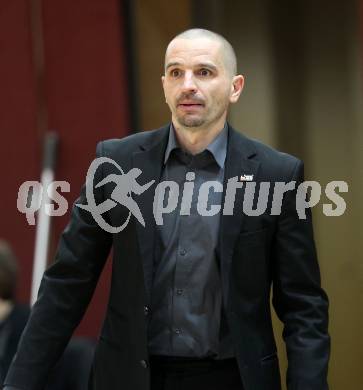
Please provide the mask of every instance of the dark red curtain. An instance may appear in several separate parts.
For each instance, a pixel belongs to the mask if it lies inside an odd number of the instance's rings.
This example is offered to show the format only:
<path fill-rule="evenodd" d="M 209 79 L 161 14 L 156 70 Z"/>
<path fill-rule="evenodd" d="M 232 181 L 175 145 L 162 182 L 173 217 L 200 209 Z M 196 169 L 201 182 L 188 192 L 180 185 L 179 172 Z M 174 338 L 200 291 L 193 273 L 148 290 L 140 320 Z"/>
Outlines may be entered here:
<path fill-rule="evenodd" d="M 1 147 L 0 161 L 2 169 L 0 213 L 0 237 L 9 241 L 18 257 L 21 269 L 21 276 L 18 291 L 19 300 L 25 303 L 29 301 L 35 234 L 35 227 L 28 225 L 24 215 L 18 212 L 16 205 L 18 188 L 24 180 L 40 180 L 42 142 L 46 130 L 58 131 L 60 141 L 56 174 L 56 179 L 70 181 L 71 193 L 65 194 L 70 206 L 76 198 L 83 182 L 90 162 L 94 156 L 96 144 L 99 140 L 125 136 L 129 131 L 129 120 L 128 89 L 126 76 L 125 35 L 123 11 L 118 0 L 79 0 L 75 2 L 70 0 L 37 1 L 15 0 L 3 0 L 0 4 L 0 41 L 1 59 L 0 63 Z M 102 277 L 90 308 L 77 333 L 84 335 L 94 336 L 99 328 L 107 300 L 109 265 Z M 61 233 L 69 218 L 69 212 L 63 217 L 53 217 L 51 259 Z"/>

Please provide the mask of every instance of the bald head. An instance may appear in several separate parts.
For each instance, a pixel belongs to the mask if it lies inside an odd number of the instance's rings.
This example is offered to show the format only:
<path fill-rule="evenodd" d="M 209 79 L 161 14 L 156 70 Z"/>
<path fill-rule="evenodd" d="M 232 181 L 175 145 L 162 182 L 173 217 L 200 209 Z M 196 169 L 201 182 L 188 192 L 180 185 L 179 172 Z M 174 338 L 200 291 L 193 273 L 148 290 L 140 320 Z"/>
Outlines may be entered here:
<path fill-rule="evenodd" d="M 209 30 L 204 29 L 194 28 L 185 31 L 177 35 L 169 44 L 167 48 L 166 53 L 167 53 L 169 48 L 173 41 L 180 39 L 186 39 L 190 40 L 203 38 L 204 39 L 208 39 L 215 42 L 219 43 L 224 64 L 227 71 L 231 77 L 237 75 L 237 61 L 235 52 L 231 44 L 221 35 L 216 33 Z"/>

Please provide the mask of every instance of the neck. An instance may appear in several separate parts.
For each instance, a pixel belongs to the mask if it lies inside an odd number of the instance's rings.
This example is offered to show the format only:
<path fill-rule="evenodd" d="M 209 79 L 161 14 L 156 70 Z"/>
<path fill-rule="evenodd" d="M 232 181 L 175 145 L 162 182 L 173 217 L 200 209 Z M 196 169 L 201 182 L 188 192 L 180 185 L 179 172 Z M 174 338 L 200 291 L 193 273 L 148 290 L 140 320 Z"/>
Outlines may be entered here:
<path fill-rule="evenodd" d="M 173 124 L 178 141 L 183 148 L 193 155 L 197 154 L 206 149 L 206 148 L 220 133 L 223 130 L 225 122 L 225 116 L 215 124 L 208 127 L 196 127 L 192 128 L 181 126 L 177 122 L 173 120 Z"/>
<path fill-rule="evenodd" d="M 0 320 L 3 320 L 8 316 L 11 311 L 13 307 L 13 302 L 12 302 L 8 300 L 4 300 L 0 299 Z"/>

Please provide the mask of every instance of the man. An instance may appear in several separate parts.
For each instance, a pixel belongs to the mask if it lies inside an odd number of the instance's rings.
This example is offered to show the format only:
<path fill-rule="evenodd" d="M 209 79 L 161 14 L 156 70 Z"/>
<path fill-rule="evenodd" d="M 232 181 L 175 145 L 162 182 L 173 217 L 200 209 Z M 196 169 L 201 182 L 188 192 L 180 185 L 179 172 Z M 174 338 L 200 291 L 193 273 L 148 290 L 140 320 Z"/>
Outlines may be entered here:
<path fill-rule="evenodd" d="M 0 383 L 3 383 L 10 364 L 16 351 L 19 339 L 28 319 L 30 311 L 28 306 L 16 303 L 15 295 L 17 283 L 18 271 L 16 258 L 11 248 L 4 240 L 0 240 Z"/>
<path fill-rule="evenodd" d="M 238 100 L 243 88 L 243 76 L 237 75 L 235 54 L 230 44 L 221 36 L 207 30 L 191 29 L 171 40 L 165 55 L 165 73 L 162 80 L 166 101 L 172 113 L 171 124 L 160 129 L 100 143 L 97 148 L 97 156 L 112 159 L 114 163 L 103 164 L 95 173 L 94 183 L 105 183 L 92 189 L 97 205 L 110 199 L 115 187 L 106 177 L 117 174 L 117 164 L 125 173 L 137 168 L 141 170 L 141 186 L 154 181 L 154 186 L 134 197 L 145 221 L 145 226 L 132 217 L 124 230 L 111 233 L 99 226 L 87 208 L 86 187 L 77 202 L 83 207 L 74 207 L 70 223 L 61 238 L 55 262 L 44 274 L 38 297 L 6 381 L 6 389 L 38 390 L 43 387 L 49 370 L 57 360 L 87 307 L 111 247 L 114 251 L 111 288 L 108 308 L 96 351 L 89 389 L 166 390 L 180 389 L 249 390 L 276 390 L 282 388 L 270 313 L 270 287 L 273 286 L 273 306 L 283 323 L 288 359 L 287 385 L 289 390 L 326 390 L 330 341 L 328 333 L 328 299 L 321 287 L 309 209 L 305 220 L 299 220 L 296 210 L 296 189 L 286 191 L 281 201 L 281 213 L 271 213 L 271 205 L 259 214 L 244 212 L 243 199 L 247 182 L 303 182 L 303 165 L 297 158 L 276 151 L 235 131 L 226 121 L 228 106 Z M 103 214 L 107 225 L 117 227 L 130 217 L 129 210 L 118 204 Z M 229 209 L 232 191 L 226 191 L 227 183 L 235 185 L 233 210 Z M 168 182 L 169 193 L 155 190 L 161 182 Z M 226 209 L 217 213 L 211 211 L 214 206 L 225 204 Z M 202 208 L 206 185 L 209 205 Z M 175 208 L 168 206 L 170 201 L 179 199 Z M 163 212 L 161 220 L 153 217 Z M 182 198 L 176 196 L 181 187 Z"/>
<path fill-rule="evenodd" d="M 30 312 L 29 306 L 17 303 L 15 297 L 18 275 L 17 260 L 10 246 L 5 241 L 0 239 L 0 382 L 2 385 L 10 364 L 16 352 L 18 343 L 29 316 Z M 94 342 L 85 338 L 74 338 L 68 345 L 61 359 L 51 372 L 49 378 L 46 390 L 83 390 L 87 388 L 88 378 L 92 361 L 94 346 Z"/>

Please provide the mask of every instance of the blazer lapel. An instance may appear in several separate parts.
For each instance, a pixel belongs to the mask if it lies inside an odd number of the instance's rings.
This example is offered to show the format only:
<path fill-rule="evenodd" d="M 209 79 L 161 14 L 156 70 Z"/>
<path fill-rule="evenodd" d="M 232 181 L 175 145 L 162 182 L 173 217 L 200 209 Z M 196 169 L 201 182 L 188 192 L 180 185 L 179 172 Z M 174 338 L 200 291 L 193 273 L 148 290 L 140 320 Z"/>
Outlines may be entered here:
<path fill-rule="evenodd" d="M 155 239 L 155 220 L 153 214 L 153 205 L 155 189 L 160 180 L 162 169 L 162 164 L 165 150 L 168 138 L 169 125 L 155 131 L 155 135 L 150 137 L 152 141 L 146 145 L 140 145 L 140 151 L 133 153 L 133 166 L 142 170 L 140 184 L 144 184 L 154 180 L 156 181 L 150 188 L 138 196 L 137 201 L 139 207 L 145 222 L 145 228 L 136 220 L 136 226 L 140 255 L 142 261 L 144 276 L 146 295 L 149 304 L 151 301 L 151 291 L 153 272 L 153 263 Z"/>
<path fill-rule="evenodd" d="M 239 234 L 243 226 L 245 216 L 243 214 L 243 202 L 245 186 L 236 190 L 234 206 L 232 215 L 223 215 L 223 209 L 228 179 L 235 177 L 240 178 L 241 175 L 252 175 L 255 182 L 259 166 L 259 162 L 252 158 L 257 154 L 250 140 L 229 126 L 229 131 L 223 191 L 222 212 L 220 223 L 219 240 L 217 251 L 220 257 L 221 275 L 223 291 L 223 299 L 225 307 L 227 308 L 229 288 L 229 276 L 231 263 L 235 245 Z"/>

